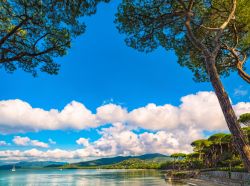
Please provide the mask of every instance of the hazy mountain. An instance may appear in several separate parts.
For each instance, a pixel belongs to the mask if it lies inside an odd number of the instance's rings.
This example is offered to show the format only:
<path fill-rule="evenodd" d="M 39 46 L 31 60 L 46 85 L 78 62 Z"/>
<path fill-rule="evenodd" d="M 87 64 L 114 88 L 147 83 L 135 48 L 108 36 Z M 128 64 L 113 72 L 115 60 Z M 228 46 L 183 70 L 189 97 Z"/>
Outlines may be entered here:
<path fill-rule="evenodd" d="M 0 166 L 0 170 L 10 170 L 14 167 L 13 166 L 12 164 L 7 164 L 9 165 L 2 165 Z M 15 166 L 16 169 L 22 168 L 19 166 Z"/>
<path fill-rule="evenodd" d="M 148 160 L 157 161 L 166 161 L 171 159 L 170 157 L 162 154 L 154 153 L 156 154 L 148 154 L 137 156 L 120 156 L 108 158 L 103 158 L 95 160 L 88 161 L 76 163 L 70 164 L 73 166 L 79 166 L 83 167 L 88 166 L 95 166 L 108 165 L 115 164 L 121 162 L 125 160 L 132 159 Z"/>
<path fill-rule="evenodd" d="M 42 168 L 47 167 L 53 165 L 53 167 L 58 166 L 58 167 L 66 164 L 65 162 L 61 162 L 47 161 L 33 161 L 31 162 L 24 161 L 20 162 L 13 164 L 1 165 L 0 168 L 2 170 L 6 170 L 11 169 L 15 164 L 15 168 L 17 169 L 24 168 Z"/>
<path fill-rule="evenodd" d="M 34 161 L 30 162 L 25 161 L 21 162 L 20 162 L 14 165 L 19 166 L 22 168 L 34 168 L 38 167 L 38 168 L 42 167 L 46 167 L 52 165 L 62 165 L 66 164 L 65 162 L 61 162 L 47 161 Z"/>
<path fill-rule="evenodd" d="M 28 169 L 29 168 L 55 168 L 59 167 L 68 168 L 84 168 L 101 166 L 112 165 L 116 165 L 116 163 L 118 167 L 123 166 L 128 163 L 136 161 L 137 163 L 138 164 L 143 165 L 139 163 L 143 161 L 148 165 L 154 165 L 154 163 L 161 163 L 172 159 L 171 157 L 161 154 L 156 153 L 154 154 L 146 154 L 138 156 L 119 156 L 108 158 L 102 158 L 94 160 L 88 161 L 69 164 L 65 162 L 44 161 L 34 161 L 30 162 L 26 161 L 19 162 L 15 164 L 16 169 L 24 168 Z M 0 168 L 1 169 L 7 170 L 12 168 L 14 164 L 9 164 L 7 165 L 1 165 Z M 127 161 L 127 160 L 131 160 L 132 161 Z"/>

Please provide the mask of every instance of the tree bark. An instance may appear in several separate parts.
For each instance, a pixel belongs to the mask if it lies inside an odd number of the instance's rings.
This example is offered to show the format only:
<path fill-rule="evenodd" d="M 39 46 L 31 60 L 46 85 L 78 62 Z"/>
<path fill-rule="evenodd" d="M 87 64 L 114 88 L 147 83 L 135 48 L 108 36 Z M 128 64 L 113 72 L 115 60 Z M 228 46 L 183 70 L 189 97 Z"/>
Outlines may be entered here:
<path fill-rule="evenodd" d="M 244 135 L 236 116 L 227 93 L 226 92 L 221 81 L 215 65 L 215 57 L 211 56 L 207 56 L 205 57 L 206 69 L 209 77 L 222 110 L 228 127 L 233 137 L 233 141 L 236 148 L 241 157 L 241 158 L 246 169 L 250 172 L 250 146 L 247 139 Z"/>

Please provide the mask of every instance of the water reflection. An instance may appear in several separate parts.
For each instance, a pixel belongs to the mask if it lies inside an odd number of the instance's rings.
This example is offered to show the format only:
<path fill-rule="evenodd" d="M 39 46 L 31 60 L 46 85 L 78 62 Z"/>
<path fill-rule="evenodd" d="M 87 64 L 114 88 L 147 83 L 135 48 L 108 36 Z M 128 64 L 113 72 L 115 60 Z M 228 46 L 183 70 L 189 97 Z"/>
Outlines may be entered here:
<path fill-rule="evenodd" d="M 56 170 L 17 170 L 16 172 L 4 171 L 0 171 L 0 185 L 4 185 L 17 186 L 21 185 L 36 186 L 43 186 L 47 185 L 56 186 L 66 186 L 71 185 L 82 186 L 152 186 L 165 185 L 165 186 L 176 185 L 174 186 L 180 185 L 184 186 L 186 184 L 178 183 L 172 183 L 164 180 L 164 173 L 159 171 L 149 170 L 62 170 L 64 171 Z"/>

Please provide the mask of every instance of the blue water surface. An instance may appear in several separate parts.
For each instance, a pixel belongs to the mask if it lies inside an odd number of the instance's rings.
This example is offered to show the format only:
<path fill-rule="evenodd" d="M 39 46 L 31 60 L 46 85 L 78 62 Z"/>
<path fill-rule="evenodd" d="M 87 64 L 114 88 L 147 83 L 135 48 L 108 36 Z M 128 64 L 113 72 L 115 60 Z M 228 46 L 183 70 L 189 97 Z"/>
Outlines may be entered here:
<path fill-rule="evenodd" d="M 169 186 L 173 184 L 166 182 L 164 178 L 164 172 L 151 170 L 74 170 L 70 169 L 66 170 L 54 169 L 44 169 L 36 170 L 38 169 L 28 170 L 24 170 L 18 169 L 14 172 L 8 170 L 4 171 L 0 171 L 0 185 L 3 186 L 65 186 L 69 186 L 73 185 L 78 186 L 162 186 Z M 184 186 L 186 184 L 174 184 L 174 186 L 180 185 Z"/>

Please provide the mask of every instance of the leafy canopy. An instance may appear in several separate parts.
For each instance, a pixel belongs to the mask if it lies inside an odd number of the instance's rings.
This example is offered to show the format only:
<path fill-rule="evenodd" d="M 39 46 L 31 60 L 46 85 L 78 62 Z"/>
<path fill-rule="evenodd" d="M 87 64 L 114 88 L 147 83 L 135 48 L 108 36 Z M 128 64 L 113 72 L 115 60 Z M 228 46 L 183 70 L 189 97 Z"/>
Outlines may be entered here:
<path fill-rule="evenodd" d="M 59 65 L 53 61 L 53 58 L 65 55 L 71 44 L 71 40 L 85 31 L 85 27 L 84 23 L 80 21 L 80 18 L 84 16 L 90 16 L 96 12 L 97 4 L 100 2 L 107 2 L 110 0 L 76 0 L 72 1 L 68 0 L 0 0 L 0 67 L 5 68 L 8 72 L 12 72 L 19 68 L 36 75 L 37 69 L 50 74 L 57 74 L 59 69 Z"/>
<path fill-rule="evenodd" d="M 223 141 L 228 141 L 228 136 L 231 136 L 229 134 L 219 133 L 211 135 L 208 139 L 210 141 L 214 144 L 219 144 L 225 142 Z"/>
<path fill-rule="evenodd" d="M 219 28 L 227 19 L 233 9 L 232 0 L 206 0 L 208 1 L 197 0 L 123 0 L 118 9 L 116 20 L 117 27 L 120 32 L 126 35 L 125 41 L 127 45 L 140 51 L 150 52 L 160 46 L 168 50 L 174 50 L 178 57 L 178 62 L 181 66 L 185 66 L 191 69 L 194 74 L 195 80 L 200 81 L 208 81 L 208 77 L 205 68 L 203 55 L 190 41 L 187 36 L 188 31 L 186 25 L 187 17 L 191 18 L 190 23 L 192 31 L 196 38 L 204 44 L 210 52 L 214 51 L 217 43 L 216 38 Z M 225 76 L 229 75 L 231 71 L 237 70 L 242 77 L 247 75 L 243 72 L 246 58 L 250 53 L 250 4 L 248 0 L 238 0 L 235 13 L 219 38 L 220 47 L 216 59 L 216 66 L 219 74 Z"/>
<path fill-rule="evenodd" d="M 210 146 L 212 143 L 206 139 L 198 139 L 200 140 L 196 140 L 191 143 L 191 146 L 194 147 L 194 151 L 197 152 L 198 152 L 205 148 Z"/>
<path fill-rule="evenodd" d="M 186 154 L 182 153 L 174 153 L 173 155 L 172 153 L 170 157 L 174 158 L 178 158 L 176 159 L 181 158 L 185 158 L 186 156 Z"/>
<path fill-rule="evenodd" d="M 238 120 L 240 120 L 238 121 L 246 125 L 249 125 L 250 123 L 250 113 L 246 113 L 241 115 L 240 116 Z"/>

